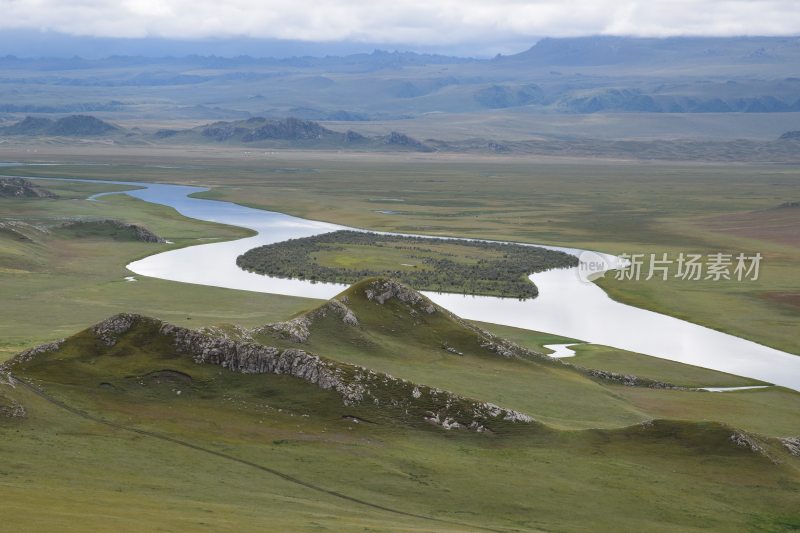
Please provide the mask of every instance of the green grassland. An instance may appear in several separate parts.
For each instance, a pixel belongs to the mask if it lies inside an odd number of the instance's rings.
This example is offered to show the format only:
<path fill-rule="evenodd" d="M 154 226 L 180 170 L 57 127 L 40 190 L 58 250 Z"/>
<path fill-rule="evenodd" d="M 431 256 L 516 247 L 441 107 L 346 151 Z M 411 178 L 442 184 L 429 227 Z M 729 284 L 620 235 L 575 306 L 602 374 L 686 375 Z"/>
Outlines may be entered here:
<path fill-rule="evenodd" d="M 641 248 L 648 253 L 662 254 L 667 252 L 669 257 L 675 257 L 678 251 L 703 254 L 716 253 L 722 251 L 752 255 L 760 252 L 763 257 L 759 279 L 740 282 L 735 279 L 688 281 L 672 278 L 668 280 L 618 280 L 611 274 L 596 282 L 614 298 L 630 304 L 679 317 L 796 354 L 800 354 L 800 344 L 796 332 L 800 326 L 800 275 L 800 243 L 796 239 L 800 232 L 800 208 L 787 208 L 789 219 L 778 235 L 769 235 L 766 221 L 755 220 L 756 227 L 763 226 L 764 238 L 749 237 L 738 233 L 750 229 L 743 225 L 725 233 L 709 226 L 709 216 L 695 216 L 685 220 L 666 222 L 665 227 L 675 232 L 694 236 L 700 243 L 680 248 L 674 245 L 651 245 Z M 751 211 L 759 218 L 777 210 L 771 205 Z M 784 301 L 775 295 L 786 297 Z M 790 193 L 786 198 L 794 198 Z"/>
<path fill-rule="evenodd" d="M 4 524 L 13 529 L 225 530 L 470 531 L 484 528 L 501 531 L 624 529 L 663 531 L 755 529 L 788 531 L 799 526 L 796 502 L 800 491 L 800 465 L 772 438 L 795 435 L 800 424 L 800 394 L 780 388 L 727 393 L 661 390 L 602 382 L 561 364 L 531 359 L 508 359 L 475 345 L 474 332 L 440 312 L 421 318 L 390 302 L 379 308 L 354 289 L 346 294 L 360 326 L 347 328 L 331 314 L 315 322 L 306 344 L 261 334 L 260 341 L 314 351 L 334 360 L 358 364 L 402 378 L 526 412 L 548 426 L 494 436 L 405 424 L 372 405 L 343 406 L 338 395 L 287 376 L 235 374 L 219 367 L 199 365 L 147 332 L 132 333 L 111 350 L 74 342 L 15 371 L 45 391 L 45 398 L 24 387 L 0 385 L 0 404 L 23 404 L 26 418 L 0 418 Z M 251 327 L 294 316 L 317 305 L 316 301 L 202 287 L 144 278 L 125 283 L 125 263 L 158 250 L 247 235 L 240 229 L 188 220 L 171 210 L 119 195 L 88 203 L 80 198 L 109 186 L 49 181 L 59 200 L 0 201 L 0 216 L 31 225 L 1 236 L 3 301 L 14 303 L 0 309 L 5 356 L 41 341 L 67 336 L 117 311 L 140 312 L 193 328 L 225 322 Z M 575 363 L 661 380 L 732 386 L 748 380 L 634 354 L 611 353 L 601 347 L 582 347 Z M 144 226 L 176 244 L 153 244 L 39 231 L 76 216 L 119 219 Z M 572 339 L 500 326 L 486 326 L 532 349 Z M 734 427 L 757 435 L 774 461 L 729 442 Z M 379 423 L 355 423 L 352 417 Z"/>
<path fill-rule="evenodd" d="M 410 312 L 405 305 L 392 301 L 380 306 L 366 298 L 365 281 L 353 286 L 339 297 L 352 310 L 360 324 L 348 327 L 335 312 L 303 314 L 310 322 L 308 339 L 301 342 L 286 336 L 281 329 L 268 328 L 255 338 L 263 344 L 306 349 L 340 361 L 363 366 L 401 378 L 454 392 L 464 396 L 478 398 L 533 415 L 538 420 L 559 429 L 616 428 L 655 418 L 674 418 L 699 421 L 720 421 L 748 430 L 773 436 L 791 435 L 800 425 L 800 393 L 777 387 L 749 391 L 721 393 L 653 389 L 623 386 L 594 379 L 568 365 L 541 359 L 504 358 L 482 347 L 472 331 L 445 311 L 424 316 Z M 760 382 L 638 354 L 625 353 L 631 357 L 621 362 L 609 348 L 590 346 L 580 351 L 591 351 L 599 355 L 585 362 L 576 356 L 575 366 L 618 372 L 689 387 L 756 385 Z M 538 344 L 562 339 L 535 332 L 517 333 L 521 345 L 535 350 Z M 491 328 L 493 333 L 507 333 L 510 328 Z"/>
<path fill-rule="evenodd" d="M 585 344 L 578 344 L 570 348 L 577 354 L 567 360 L 571 363 L 588 368 L 596 368 L 619 373 L 628 373 L 641 377 L 661 380 L 676 385 L 686 387 L 732 387 L 757 385 L 762 384 L 755 380 L 740 377 L 691 365 L 674 362 L 605 346 Z"/>
<path fill-rule="evenodd" d="M 539 353 L 550 353 L 551 351 L 543 346 L 553 344 L 560 344 L 579 343 L 583 341 L 548 333 L 477 321 L 473 321 L 475 325 L 498 336 L 513 342 L 519 345 Z"/>
<path fill-rule="evenodd" d="M 312 305 L 312 300 L 251 293 L 183 284 L 141 277 L 135 283 L 123 280 L 132 273 L 124 268 L 127 263 L 141 257 L 176 247 L 249 236 L 246 230 L 187 219 L 171 209 L 154 205 L 123 195 L 107 196 L 96 202 L 85 201 L 88 195 L 113 189 L 106 185 L 59 182 L 52 181 L 45 185 L 59 194 L 59 199 L 0 199 L 0 221 L 18 221 L 18 232 L 0 233 L 0 280 L 0 359 L 6 358 L 26 347 L 66 336 L 113 313 L 133 310 L 152 314 L 178 323 L 197 326 L 208 325 L 223 321 L 255 325 L 270 317 L 277 319 Z M 79 238 L 69 232 L 57 229 L 60 224 L 75 217 L 114 218 L 142 225 L 175 244 L 162 244 L 115 240 L 101 236 Z"/>
<path fill-rule="evenodd" d="M 589 344 L 579 340 L 546 333 L 481 322 L 474 322 L 477 326 L 492 333 L 536 352 L 547 354 L 551 352 L 545 345 L 558 344 L 572 344 L 571 349 L 576 352 L 575 356 L 563 359 L 565 362 L 586 368 L 633 375 L 684 387 L 731 387 L 761 385 L 758 381 L 721 372 L 605 346 Z"/>
<path fill-rule="evenodd" d="M 216 366 L 198 365 L 148 328 L 140 326 L 121 336 L 114 347 L 105 346 L 87 330 L 58 350 L 12 366 L 15 376 L 33 383 L 34 387 L 0 385 L 1 394 L 27 407 L 26 419 L 0 419 L 3 501 L 8 527 L 72 530 L 92 528 L 255 531 L 265 529 L 359 531 L 509 531 L 626 529 L 664 531 L 753 529 L 790 530 L 798 525 L 796 500 L 800 485 L 800 464 L 775 441 L 759 438 L 769 457 L 731 443 L 732 428 L 720 424 L 660 421 L 616 430 L 553 431 L 532 427 L 501 434 L 471 433 L 403 423 L 369 403 L 345 407 L 337 395 L 288 376 L 237 374 Z M 459 364 L 481 373 L 478 357 L 464 357 Z M 430 333 L 443 327 L 442 316 L 419 328 Z M 527 386 L 515 393 L 542 396 L 547 392 Z M 387 306 L 385 312 L 400 315 L 403 306 Z M 716 398 L 723 395 L 688 393 L 698 397 Z M 354 417 L 375 423 L 354 423 Z"/>
<path fill-rule="evenodd" d="M 52 149 L 51 158 L 72 163 L 67 166 L 18 168 L 15 173 L 180 182 L 213 186 L 204 196 L 374 230 L 496 239 L 583 247 L 612 253 L 713 252 L 723 251 L 765 254 L 760 281 L 747 283 L 621 282 L 606 279 L 600 282 L 618 300 L 683 318 L 794 353 L 800 353 L 796 331 L 800 323 L 799 311 L 767 296 L 777 294 L 792 296 L 800 293 L 796 264 L 800 264 L 800 247 L 766 236 L 745 237 L 709 224 L 709 217 L 764 211 L 796 198 L 800 175 L 795 167 L 775 165 L 659 163 L 444 155 L 338 154 L 246 151 L 222 149 L 188 151 L 191 161 L 177 149 L 126 150 L 123 154 L 108 150 L 67 151 Z M 106 161 L 114 164 L 104 167 L 81 165 L 81 161 Z M 21 154 L 6 147 L 9 160 Z M 787 232 L 800 225 L 789 221 Z"/>
<path fill-rule="evenodd" d="M 0 288 L 8 305 L 2 306 L 0 358 L 6 358 L 27 347 L 63 337 L 117 312 L 139 312 L 193 328 L 229 322 L 251 327 L 282 319 L 316 305 L 313 300 L 206 287 L 141 277 L 135 282 L 125 282 L 124 277 L 131 274 L 123 266 L 138 257 L 179 246 L 210 242 L 214 239 L 228 239 L 248 235 L 243 230 L 186 219 L 168 208 L 150 204 L 122 195 L 106 196 L 99 202 L 87 202 L 83 199 L 92 194 L 117 190 L 113 185 L 49 181 L 46 186 L 59 194 L 59 199 L 0 200 L 2 219 L 20 221 L 30 225 L 19 228 L 23 233 L 6 231 L 0 235 L 0 264 L 3 282 Z M 78 216 L 96 218 L 114 217 L 143 225 L 172 241 L 173 245 L 81 238 L 56 230 L 43 231 L 36 228 L 56 228 L 64 221 Z M 542 353 L 542 344 L 574 341 L 553 335 L 488 324 L 480 324 L 493 332 Z M 727 377 L 720 382 L 724 385 L 733 386 L 743 383 L 741 378 Z M 670 380 L 656 372 L 645 376 L 653 379 Z M 623 421 L 631 421 L 637 418 L 619 415 Z M 717 384 L 716 379 L 705 385 Z M 596 368 L 611 370 L 602 365 Z M 657 364 L 668 364 L 657 359 Z"/>

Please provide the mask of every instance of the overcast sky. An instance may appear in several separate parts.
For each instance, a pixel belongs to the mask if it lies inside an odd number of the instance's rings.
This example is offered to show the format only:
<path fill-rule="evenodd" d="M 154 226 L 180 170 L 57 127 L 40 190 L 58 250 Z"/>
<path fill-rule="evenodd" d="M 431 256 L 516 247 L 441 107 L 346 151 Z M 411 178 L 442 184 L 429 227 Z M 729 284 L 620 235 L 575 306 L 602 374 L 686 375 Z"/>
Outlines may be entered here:
<path fill-rule="evenodd" d="M 0 0 L 0 29 L 33 29 L 85 36 L 105 37 L 191 39 L 247 37 L 323 42 L 346 41 L 441 47 L 480 43 L 488 51 L 500 51 L 510 43 L 546 36 L 574 36 L 598 34 L 653 36 L 691 35 L 800 35 L 800 0 L 390 0 Z"/>

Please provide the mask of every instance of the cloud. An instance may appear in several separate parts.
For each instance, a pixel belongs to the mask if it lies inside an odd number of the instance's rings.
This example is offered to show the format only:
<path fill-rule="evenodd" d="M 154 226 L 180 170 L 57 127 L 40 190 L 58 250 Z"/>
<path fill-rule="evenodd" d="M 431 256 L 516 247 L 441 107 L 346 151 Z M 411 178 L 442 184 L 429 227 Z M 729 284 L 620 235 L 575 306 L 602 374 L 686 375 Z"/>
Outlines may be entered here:
<path fill-rule="evenodd" d="M 471 42 L 494 42 L 545 36 L 574 36 L 596 34 L 651 36 L 691 35 L 795 35 L 800 33 L 800 11 L 795 0 L 406 0 L 280 0 L 0 0 L 0 29 L 37 29 L 83 36 L 140 38 L 147 37 L 188 39 L 245 37 L 282 39 L 321 42 L 344 41 L 446 45 Z"/>

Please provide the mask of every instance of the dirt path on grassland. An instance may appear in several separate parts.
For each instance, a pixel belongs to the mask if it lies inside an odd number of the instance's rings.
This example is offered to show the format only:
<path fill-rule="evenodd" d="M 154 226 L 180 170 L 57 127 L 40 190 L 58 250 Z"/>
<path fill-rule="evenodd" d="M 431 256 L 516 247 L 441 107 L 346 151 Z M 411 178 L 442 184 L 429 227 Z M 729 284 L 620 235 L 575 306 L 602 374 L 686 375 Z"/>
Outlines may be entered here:
<path fill-rule="evenodd" d="M 116 429 L 167 442 L 224 459 L 268 473 L 296 485 L 340 499 L 381 511 L 412 518 L 483 531 L 490 531 L 500 533 L 519 530 L 496 529 L 418 514 L 373 503 L 332 490 L 295 477 L 275 469 L 195 444 L 172 437 L 142 429 L 113 422 L 91 414 L 69 405 L 62 401 L 57 399 L 38 387 L 9 373 L 14 383 L 19 384 L 54 406 L 81 418 L 88 420 Z"/>

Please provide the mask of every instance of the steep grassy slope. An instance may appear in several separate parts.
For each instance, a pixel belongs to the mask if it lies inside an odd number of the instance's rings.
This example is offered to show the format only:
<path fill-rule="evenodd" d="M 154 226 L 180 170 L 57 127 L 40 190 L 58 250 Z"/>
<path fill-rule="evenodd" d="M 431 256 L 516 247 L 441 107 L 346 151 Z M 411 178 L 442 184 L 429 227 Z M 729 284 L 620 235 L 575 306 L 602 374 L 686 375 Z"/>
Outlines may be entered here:
<path fill-rule="evenodd" d="M 330 309 L 330 304 L 283 324 L 257 329 L 257 339 L 265 343 L 283 342 L 285 346 L 302 346 L 345 362 L 362 365 L 410 380 L 454 391 L 468 396 L 485 398 L 521 411 L 533 413 L 544 421 L 562 427 L 611 427 L 640 422 L 648 418 L 645 413 L 617 399 L 614 394 L 589 378 L 542 358 L 531 357 L 469 325 L 416 293 L 396 284 L 379 279 L 369 279 L 354 285 L 336 299 L 352 311 L 358 323 L 347 324 L 336 308 Z M 387 292 L 391 295 L 382 299 L 379 295 Z"/>
<path fill-rule="evenodd" d="M 9 363 L 9 369 L 33 377 L 58 376 L 58 383 L 72 386 L 95 387 L 123 393 L 150 384 L 169 387 L 176 395 L 201 396 L 218 392 L 209 382 L 194 378 L 189 368 L 192 364 L 215 365 L 241 374 L 276 374 L 300 379 L 325 391 L 333 391 L 340 397 L 336 403 L 353 410 L 352 418 L 377 421 L 388 416 L 411 426 L 429 424 L 454 429 L 467 429 L 478 432 L 507 433 L 522 429 L 533 431 L 540 427 L 530 417 L 489 404 L 394 378 L 371 370 L 330 360 L 302 350 L 277 348 L 200 333 L 137 315 L 120 313 L 65 341 L 48 344 L 22 353 Z M 153 354 L 157 355 L 164 368 L 152 370 Z M 125 372 L 120 380 L 119 372 Z"/>
<path fill-rule="evenodd" d="M 667 416 L 690 420 L 720 420 L 733 425 L 775 436 L 792 435 L 800 424 L 800 393 L 773 387 L 748 393 L 717 394 L 688 390 L 664 390 L 660 381 L 682 381 L 681 385 L 697 386 L 702 378 L 727 385 L 745 385 L 753 382 L 724 374 L 640 356 L 629 366 L 598 361 L 580 365 L 609 372 L 593 373 L 532 353 L 467 323 L 418 294 L 396 283 L 380 279 L 368 279 L 354 285 L 327 304 L 284 323 L 272 324 L 255 330 L 255 338 L 266 344 L 307 349 L 334 359 L 375 369 L 402 378 L 489 401 L 530 414 L 538 420 L 559 428 L 613 428 Z M 638 380 L 630 376 L 632 369 L 645 370 Z M 610 372 L 619 372 L 611 379 L 601 379 Z M 638 387 L 625 386 L 621 383 L 639 383 Z"/>
<path fill-rule="evenodd" d="M 366 400 L 346 406 L 339 390 L 287 375 L 241 373 L 214 364 L 215 351 L 179 340 L 189 333 L 148 319 L 116 317 L 69 339 L 57 349 L 22 356 L 8 367 L 20 382 L 0 384 L 3 396 L 24 406 L 27 416 L 0 419 L 4 524 L 31 530 L 97 528 L 187 530 L 281 530 L 502 531 L 629 529 L 663 531 L 754 529 L 791 529 L 800 523 L 795 502 L 800 486 L 800 464 L 779 441 L 749 436 L 722 424 L 659 421 L 612 431 L 557 432 L 535 424 L 508 423 L 512 431 L 477 432 L 408 421 L 400 409 Z M 235 341 L 198 334 L 219 348 Z"/>

